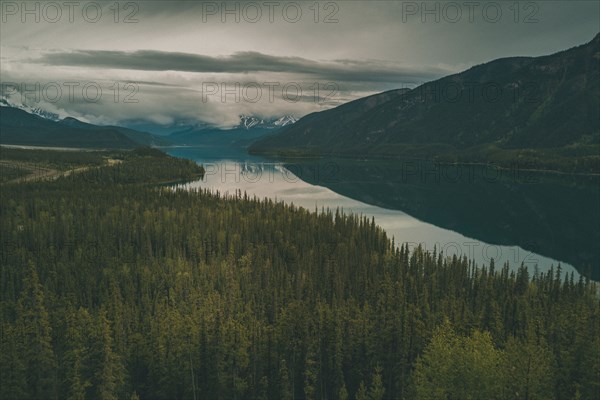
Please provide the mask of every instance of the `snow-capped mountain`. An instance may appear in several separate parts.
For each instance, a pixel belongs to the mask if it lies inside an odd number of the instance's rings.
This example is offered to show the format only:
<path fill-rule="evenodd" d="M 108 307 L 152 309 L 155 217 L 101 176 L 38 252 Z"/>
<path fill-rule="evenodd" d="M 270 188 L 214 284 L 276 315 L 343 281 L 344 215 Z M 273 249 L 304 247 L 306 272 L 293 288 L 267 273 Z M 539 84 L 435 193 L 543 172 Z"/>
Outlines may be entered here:
<path fill-rule="evenodd" d="M 239 127 L 247 129 L 251 129 L 251 128 L 259 126 L 265 123 L 265 121 L 256 117 L 252 116 L 241 115 L 240 118 L 240 122 Z"/>
<path fill-rule="evenodd" d="M 189 145 L 201 144 L 206 145 L 228 147 L 244 147 L 257 138 L 272 133 L 278 129 L 296 122 L 296 118 L 288 115 L 276 118 L 266 119 L 260 117 L 248 115 L 240 115 L 240 122 L 236 125 L 229 128 L 214 127 L 201 125 L 195 126 L 191 126 L 181 130 L 173 132 L 168 136 L 170 140 L 178 144 Z"/>
<path fill-rule="evenodd" d="M 37 115 L 43 118 L 53 121 L 58 121 L 61 119 L 59 115 L 55 113 L 45 110 L 39 107 L 35 107 L 31 106 L 21 103 L 20 104 L 12 102 L 5 97 L 0 97 L 0 107 L 11 107 L 20 109 L 25 111 L 31 114 Z"/>
<path fill-rule="evenodd" d="M 282 127 L 293 124 L 298 120 L 292 116 L 287 115 L 280 118 L 273 122 L 274 125 L 278 127 Z"/>
<path fill-rule="evenodd" d="M 192 122 L 188 121 L 176 123 L 162 129 L 152 129 L 156 128 L 155 124 L 149 123 L 142 121 L 132 121 L 134 122 L 124 124 L 125 127 L 150 132 L 154 134 L 165 135 L 174 132 L 182 133 L 186 132 L 208 130 L 214 130 L 215 128 L 209 124 L 204 122 L 198 121 Z M 276 118 L 266 119 L 250 115 L 240 115 L 240 123 L 231 129 L 241 129 L 245 130 L 256 129 L 278 129 L 295 123 L 297 119 L 290 115 L 286 115 Z M 0 106 L 17 108 L 27 112 L 55 122 L 62 121 L 62 118 L 57 114 L 38 107 L 31 106 L 23 103 L 17 103 L 4 96 L 0 96 Z"/>
<path fill-rule="evenodd" d="M 269 129 L 273 129 L 280 128 L 294 123 L 298 120 L 292 116 L 288 115 L 283 116 L 279 118 L 266 120 L 255 116 L 240 115 L 240 123 L 237 128 L 247 129 L 258 128 Z"/>

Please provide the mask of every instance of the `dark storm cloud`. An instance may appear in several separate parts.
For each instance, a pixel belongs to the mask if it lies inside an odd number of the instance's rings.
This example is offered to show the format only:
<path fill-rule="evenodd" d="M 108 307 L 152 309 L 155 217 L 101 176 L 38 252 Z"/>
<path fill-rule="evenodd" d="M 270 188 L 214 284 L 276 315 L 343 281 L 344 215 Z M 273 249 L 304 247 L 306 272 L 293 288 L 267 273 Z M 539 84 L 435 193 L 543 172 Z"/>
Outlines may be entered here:
<path fill-rule="evenodd" d="M 256 52 L 237 52 L 230 56 L 216 57 L 188 53 L 141 50 L 133 52 L 111 51 L 82 51 L 50 53 L 32 61 L 32 62 L 56 66 L 70 66 L 152 71 L 174 71 L 204 73 L 240 73 L 261 72 L 290 73 L 310 75 L 324 79 L 340 81 L 383 82 L 418 82 L 435 78 L 449 72 L 438 68 L 409 69 L 375 61 L 364 61 L 340 60 L 329 62 L 321 62 L 298 57 L 279 57 Z"/>
<path fill-rule="evenodd" d="M 63 18 L 57 23 L 37 22 L 30 16 L 24 24 L 20 15 L 11 15 L 6 23 L 0 24 L 0 67 L 2 81 L 26 83 L 71 82 L 99 82 L 105 90 L 103 101 L 96 103 L 67 102 L 37 105 L 62 114 L 85 118 L 91 122 L 117 124 L 119 120 L 146 119 L 157 121 L 197 120 L 228 126 L 238 123 L 240 113 L 275 117 L 286 114 L 300 116 L 378 92 L 401 88 L 407 88 L 502 57 L 547 55 L 587 42 L 598 32 L 599 1 L 479 1 L 472 22 L 465 2 L 427 1 L 296 1 L 303 11 L 301 20 L 291 23 L 282 13 L 287 0 L 278 1 L 272 20 L 265 1 L 256 1 L 263 9 L 262 17 L 255 24 L 244 17 L 244 2 L 210 1 L 156 1 L 120 2 L 119 22 L 114 22 L 114 2 L 103 3 L 102 19 L 97 23 L 86 21 L 79 5 L 73 24 L 69 21 L 67 9 L 63 8 Z M 132 82 L 139 84 L 139 104 L 108 101 L 114 84 Z M 262 85 L 263 95 L 258 102 L 248 101 L 240 89 L 236 96 L 222 97 L 226 89 L 234 86 L 251 87 Z M 449 22 L 444 14 L 425 15 L 421 12 L 452 3 L 463 9 L 460 22 Z M 294 103 L 282 95 L 285 84 L 300 84 L 302 92 Z M 490 22 L 484 11 L 486 5 L 500 5 L 502 13 L 499 21 Z M 323 23 L 332 3 L 339 7 L 335 15 L 337 23 Z M 207 95 L 203 85 L 219 83 L 222 90 L 211 96 Z M 135 4 L 135 23 L 123 23 L 131 11 Z M 403 11 L 408 3 L 419 12 L 407 14 Z M 524 23 L 534 10 L 535 23 Z M 274 89 L 265 86 L 266 82 L 280 84 Z"/>

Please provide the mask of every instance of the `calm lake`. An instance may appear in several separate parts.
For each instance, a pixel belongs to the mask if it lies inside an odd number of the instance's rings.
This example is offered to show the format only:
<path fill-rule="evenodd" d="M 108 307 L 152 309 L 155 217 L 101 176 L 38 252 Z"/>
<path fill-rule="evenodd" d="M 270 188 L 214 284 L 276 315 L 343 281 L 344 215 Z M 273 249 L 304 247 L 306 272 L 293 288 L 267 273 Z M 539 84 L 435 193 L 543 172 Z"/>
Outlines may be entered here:
<path fill-rule="evenodd" d="M 428 161 L 367 161 L 330 159 L 279 161 L 248 155 L 239 149 L 220 147 L 183 147 L 166 149 L 169 154 L 193 160 L 204 165 L 206 174 L 203 180 L 185 184 L 189 188 L 202 188 L 232 194 L 239 190 L 251 196 L 266 197 L 314 210 L 339 208 L 346 212 L 372 217 L 398 243 L 408 243 L 412 248 L 420 245 L 429 250 L 440 249 L 447 255 L 466 256 L 479 264 L 488 262 L 493 258 L 497 266 L 508 262 L 514 269 L 523 264 L 533 273 L 537 267 L 539 271 L 546 271 L 560 264 L 563 272 L 574 273 L 576 280 L 581 274 L 600 281 L 600 248 L 600 201 L 598 177 L 570 176 L 552 173 L 536 173 L 518 168 L 504 169 L 488 165 L 443 165 Z"/>

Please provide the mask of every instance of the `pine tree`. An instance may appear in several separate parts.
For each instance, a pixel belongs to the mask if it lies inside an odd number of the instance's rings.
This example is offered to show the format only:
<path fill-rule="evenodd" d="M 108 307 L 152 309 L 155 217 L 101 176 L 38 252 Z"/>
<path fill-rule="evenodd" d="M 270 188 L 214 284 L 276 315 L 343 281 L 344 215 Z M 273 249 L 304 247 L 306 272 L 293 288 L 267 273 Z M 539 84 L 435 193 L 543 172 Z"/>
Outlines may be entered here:
<path fill-rule="evenodd" d="M 499 391 L 501 352 L 495 348 L 490 334 L 476 331 L 469 337 L 462 337 L 455 334 L 451 326 L 447 323 L 439 328 L 417 363 L 414 374 L 414 378 L 418 400 L 433 400 L 451 398 L 467 399 L 472 398 L 494 398 Z"/>
<path fill-rule="evenodd" d="M 95 324 L 96 328 L 96 335 L 94 339 L 94 347 L 95 351 L 92 358 L 96 361 L 95 367 L 94 382 L 95 394 L 98 399 L 105 400 L 117 400 L 119 396 L 120 390 L 123 380 L 123 368 L 120 358 L 113 350 L 113 341 L 111 331 L 110 323 L 104 310 L 100 310 L 96 318 Z"/>
<path fill-rule="evenodd" d="M 348 400 L 349 396 L 345 383 L 343 383 L 340 389 L 339 394 L 339 400 Z"/>
<path fill-rule="evenodd" d="M 355 396 L 355 400 L 369 400 L 369 397 L 367 389 L 364 383 L 364 381 L 361 381 L 359 387 L 359 388 Z"/>
<path fill-rule="evenodd" d="M 51 328 L 44 302 L 44 291 L 39 281 L 35 265 L 31 261 L 27 269 L 27 273 L 23 281 L 23 289 L 18 304 L 18 309 L 17 334 L 23 338 L 23 358 L 25 366 L 27 387 L 29 392 L 29 397 L 36 399 L 53 399 L 56 395 L 55 389 L 56 363 L 51 341 Z"/>
<path fill-rule="evenodd" d="M 554 356 L 543 340 L 536 343 L 536 339 L 532 337 L 524 341 L 518 340 L 511 336 L 507 343 L 501 369 L 504 375 L 503 387 L 506 392 L 506 400 L 512 399 L 517 400 L 525 400 L 551 398 L 553 391 L 553 385 L 555 381 L 553 374 L 555 361 Z"/>
<path fill-rule="evenodd" d="M 369 400 L 383 400 L 385 391 L 382 380 L 381 372 L 381 368 L 378 366 L 375 371 L 373 375 L 372 382 L 369 391 Z"/>
<path fill-rule="evenodd" d="M 27 398 L 26 374 L 25 367 L 22 357 L 23 346 L 16 335 L 15 327 L 7 323 L 1 325 L 0 348 L 0 399 L 17 400 Z"/>
<path fill-rule="evenodd" d="M 282 359 L 280 363 L 279 374 L 279 398 L 282 400 L 292 400 L 293 398 L 289 377 L 287 365 L 285 359 Z"/>
<path fill-rule="evenodd" d="M 309 351 L 306 357 L 305 363 L 304 378 L 304 392 L 306 400 L 312 400 L 316 399 L 316 385 L 317 379 L 316 362 L 314 359 L 314 353 L 311 351 Z"/>
<path fill-rule="evenodd" d="M 91 319 L 87 311 L 83 309 L 76 311 L 72 309 L 67 311 L 67 347 L 63 359 L 63 366 L 67 383 L 67 400 L 84 400 L 86 397 L 86 389 L 92 385 L 86 374 L 86 355 L 88 351 L 86 343 L 86 339 L 88 335 L 86 328 L 91 325 Z"/>

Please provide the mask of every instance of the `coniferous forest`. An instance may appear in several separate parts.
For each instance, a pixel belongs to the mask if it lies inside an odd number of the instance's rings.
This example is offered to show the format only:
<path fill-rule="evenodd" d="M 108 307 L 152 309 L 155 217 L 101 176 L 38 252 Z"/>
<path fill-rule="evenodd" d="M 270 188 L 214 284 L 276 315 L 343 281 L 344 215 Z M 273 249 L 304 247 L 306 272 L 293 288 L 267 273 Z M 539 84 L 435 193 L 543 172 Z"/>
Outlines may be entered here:
<path fill-rule="evenodd" d="M 195 164 L 150 151 L 137 151 L 109 165 L 91 167 L 50 181 L 7 183 L 1 185 L 0 399 L 262 399 L 369 399 L 591 400 L 600 398 L 600 301 L 598 284 L 561 273 L 560 265 L 548 273 L 533 273 L 503 265 L 482 265 L 394 243 L 372 220 L 334 210 L 309 211 L 269 200 L 179 189 L 161 184 L 203 174 Z"/>

